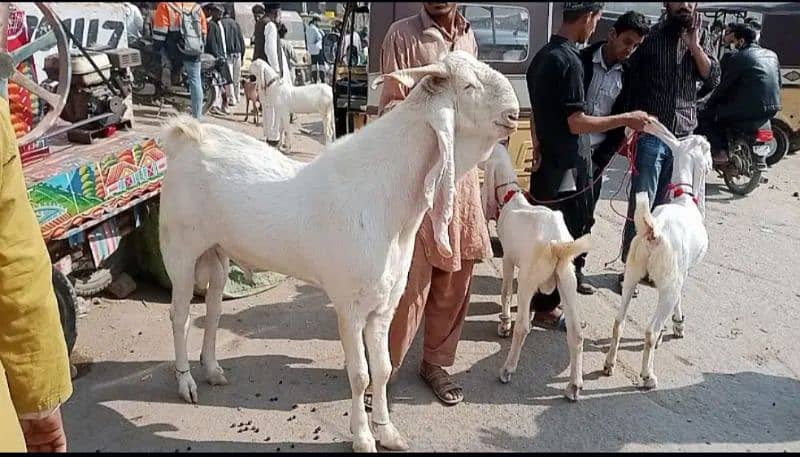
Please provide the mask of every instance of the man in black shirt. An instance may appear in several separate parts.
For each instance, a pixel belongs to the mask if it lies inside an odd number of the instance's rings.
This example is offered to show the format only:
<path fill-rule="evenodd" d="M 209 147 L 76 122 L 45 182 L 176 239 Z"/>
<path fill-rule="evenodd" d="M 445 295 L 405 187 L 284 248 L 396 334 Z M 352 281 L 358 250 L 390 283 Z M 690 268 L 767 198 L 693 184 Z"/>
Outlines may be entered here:
<path fill-rule="evenodd" d="M 576 43 L 588 41 L 601 16 L 603 2 L 565 2 L 563 23 L 559 31 L 535 56 L 527 72 L 527 80 L 537 137 L 540 145 L 540 159 L 538 168 L 532 175 L 530 192 L 533 198 L 551 208 L 563 212 L 566 224 L 572 236 L 577 238 L 589 232 L 593 198 L 591 182 L 591 157 L 587 133 L 602 132 L 624 126 L 641 131 L 650 118 L 643 111 L 602 117 L 585 115 L 584 73 Z M 557 308 L 560 298 L 557 291 L 550 295 L 536 294 L 531 301 L 534 313 L 533 324 L 544 327 L 565 329 L 563 313 Z M 584 279 L 582 271 L 586 257 L 580 256 L 575 261 L 579 293 L 594 293 L 593 289 Z"/>
<path fill-rule="evenodd" d="M 679 138 L 692 134 L 697 125 L 697 106 L 698 85 L 702 84 L 704 90 L 712 90 L 720 81 L 720 67 L 714 55 L 708 35 L 704 33 L 696 2 L 665 2 L 666 16 L 653 27 L 641 46 L 629 61 L 629 72 L 637 76 L 625 81 L 623 88 L 626 109 L 636 109 L 643 110 L 654 116 Z M 631 177 L 628 217 L 623 234 L 622 261 L 626 260 L 630 243 L 635 235 L 635 228 L 632 222 L 635 206 L 635 196 L 637 192 L 647 191 L 652 207 L 662 203 L 672 174 L 672 151 L 656 137 L 646 134 L 639 136 L 635 165 L 638 173 Z"/>

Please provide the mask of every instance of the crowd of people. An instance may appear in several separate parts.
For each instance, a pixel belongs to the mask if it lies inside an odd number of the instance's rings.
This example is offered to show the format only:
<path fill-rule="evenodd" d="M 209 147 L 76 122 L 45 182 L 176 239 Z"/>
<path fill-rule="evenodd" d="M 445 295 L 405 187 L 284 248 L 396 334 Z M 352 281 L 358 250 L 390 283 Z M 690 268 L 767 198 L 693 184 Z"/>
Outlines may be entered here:
<path fill-rule="evenodd" d="M 618 17 L 605 40 L 579 50 L 578 44 L 589 41 L 605 6 L 598 2 L 565 2 L 562 26 L 536 54 L 526 74 L 539 152 L 529 191 L 534 200 L 561 211 L 573 238 L 590 233 L 602 184 L 598 178 L 618 149 L 626 127 L 640 132 L 655 117 L 679 138 L 699 131 L 708 136 L 717 156 L 726 153 L 718 132 L 730 125 L 748 128 L 772 117 L 780 108 L 780 82 L 778 60 L 773 52 L 758 46 L 760 26 L 755 20 L 727 25 L 723 41 L 736 50 L 718 62 L 694 2 L 665 2 L 665 14 L 655 25 L 633 10 Z M 59 407 L 72 393 L 68 361 L 52 287 L 50 261 L 27 197 L 6 100 L 0 97 L 0 237 L 4 252 L 0 259 L 0 437 L 0 450 L 64 451 L 66 443 Z M 493 253 L 481 205 L 477 170 L 473 170 L 458 182 L 453 216 L 449 230 L 454 256 L 444 259 L 436 248 L 428 215 L 417 235 L 407 286 L 398 306 L 388 335 L 393 381 L 420 327 L 424 327 L 423 353 L 419 373 L 442 403 L 453 406 L 464 399 L 464 388 L 455 382 L 445 368 L 453 365 L 469 304 L 474 265 Z M 206 6 L 208 15 L 194 2 L 159 3 L 152 18 L 152 34 L 168 62 L 179 62 L 187 74 L 194 117 L 201 117 L 202 90 L 198 50 L 214 55 L 229 88 L 215 107 L 222 113 L 237 100 L 245 39 L 231 12 L 216 4 Z M 438 30 L 451 50 L 462 50 L 477 56 L 479 44 L 456 3 L 426 2 L 418 14 L 395 22 L 387 31 L 380 57 L 380 73 L 430 64 L 439 59 L 439 42 L 423 39 L 427 30 Z M 642 133 L 637 139 L 636 174 L 632 176 L 627 219 L 633 215 L 635 193 L 645 191 L 655 206 L 666 201 L 672 165 L 672 151 L 655 136 Z M 255 6 L 254 59 L 263 59 L 292 85 L 291 51 L 283 45 L 279 3 Z M 566 331 L 557 291 L 550 295 L 537 294 L 532 300 L 534 326 Z M 385 80 L 378 112 L 387 113 L 408 95 L 408 89 L 392 79 Z M 313 64 L 321 65 L 322 32 L 313 19 L 306 33 Z M 579 293 L 595 293 L 585 274 L 584 256 L 575 259 Z M 627 222 L 622 233 L 622 259 L 624 263 L 635 228 Z M 274 146 L 279 142 L 277 122 L 265 122 L 266 141 Z M 698 114 L 698 96 L 709 93 L 704 110 Z M 266 106 L 264 116 L 275 116 Z M 132 14 L 132 22 L 143 22 Z"/>

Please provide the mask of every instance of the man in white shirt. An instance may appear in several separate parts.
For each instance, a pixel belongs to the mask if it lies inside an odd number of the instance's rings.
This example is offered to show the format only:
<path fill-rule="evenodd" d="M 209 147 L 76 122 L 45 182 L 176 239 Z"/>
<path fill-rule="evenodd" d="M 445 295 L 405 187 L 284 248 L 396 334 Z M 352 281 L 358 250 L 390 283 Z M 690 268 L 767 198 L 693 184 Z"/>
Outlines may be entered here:
<path fill-rule="evenodd" d="M 306 30 L 306 39 L 311 60 L 312 65 L 314 82 L 320 82 L 325 79 L 319 74 L 323 71 L 319 69 L 325 65 L 322 53 L 322 45 L 323 35 L 318 26 L 319 18 L 315 16 L 311 20 Z"/>
<path fill-rule="evenodd" d="M 288 58 L 285 54 L 281 45 L 277 27 L 280 23 L 281 12 L 280 3 L 269 3 L 265 5 L 265 15 L 267 22 L 264 29 L 264 49 L 268 64 L 278 73 L 286 84 L 293 85 L 292 74 L 288 65 Z M 280 142 L 280 136 L 279 121 L 277 118 L 274 107 L 265 102 L 265 100 L 261 100 L 263 112 L 263 121 L 264 133 L 266 142 L 272 146 L 277 148 Z"/>

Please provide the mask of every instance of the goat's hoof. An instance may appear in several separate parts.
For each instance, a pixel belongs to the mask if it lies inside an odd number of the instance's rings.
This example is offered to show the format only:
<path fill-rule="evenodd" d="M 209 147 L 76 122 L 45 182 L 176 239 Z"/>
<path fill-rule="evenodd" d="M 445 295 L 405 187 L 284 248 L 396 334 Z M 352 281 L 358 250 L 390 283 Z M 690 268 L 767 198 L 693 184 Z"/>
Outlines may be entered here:
<path fill-rule="evenodd" d="M 503 368 L 501 371 L 499 378 L 501 383 L 508 384 L 511 380 L 511 379 L 513 372 L 509 371 L 507 368 Z"/>
<path fill-rule="evenodd" d="M 178 381 L 178 393 L 181 398 L 188 403 L 197 403 L 198 400 L 197 386 L 189 371 L 185 373 L 180 373 L 177 375 Z"/>
<path fill-rule="evenodd" d="M 673 337 L 676 338 L 683 338 L 684 336 L 684 324 L 680 323 L 681 324 L 675 323 L 674 322 L 673 329 Z"/>
<path fill-rule="evenodd" d="M 615 366 L 614 364 L 608 364 L 608 363 L 604 365 L 604 367 L 602 373 L 605 376 L 612 376 Z"/>
<path fill-rule="evenodd" d="M 209 385 L 215 386 L 219 386 L 228 385 L 229 382 L 224 375 L 223 369 L 217 366 L 217 369 L 212 371 L 207 374 L 206 380 Z"/>
<path fill-rule="evenodd" d="M 567 385 L 565 393 L 565 397 L 571 401 L 576 402 L 580 399 L 580 392 L 582 389 L 582 387 L 571 383 Z"/>
<path fill-rule="evenodd" d="M 409 445 L 406 441 L 393 425 L 392 423 L 388 423 L 381 425 L 373 424 L 375 431 L 375 439 L 380 446 L 386 449 L 394 451 L 405 451 L 409 449 Z"/>
<path fill-rule="evenodd" d="M 353 451 L 359 453 L 377 453 L 376 443 L 372 436 L 363 436 L 359 437 L 354 437 L 353 446 Z"/>
<path fill-rule="evenodd" d="M 502 320 L 498 325 L 498 329 L 497 331 L 498 335 L 502 338 L 506 338 L 512 335 L 512 324 L 510 320 Z"/>
<path fill-rule="evenodd" d="M 654 389 L 657 387 L 657 379 L 655 375 L 654 375 L 647 377 L 643 377 L 643 386 L 645 390 L 649 390 Z"/>

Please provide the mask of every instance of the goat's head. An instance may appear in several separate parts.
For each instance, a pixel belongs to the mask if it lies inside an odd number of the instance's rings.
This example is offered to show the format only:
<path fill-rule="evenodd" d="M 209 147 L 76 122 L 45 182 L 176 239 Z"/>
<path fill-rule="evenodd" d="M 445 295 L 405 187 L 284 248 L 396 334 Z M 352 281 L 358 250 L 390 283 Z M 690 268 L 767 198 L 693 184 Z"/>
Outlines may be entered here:
<path fill-rule="evenodd" d="M 503 75 L 464 51 L 454 51 L 432 65 L 401 70 L 378 77 L 373 84 L 374 89 L 388 77 L 408 87 L 414 87 L 406 102 L 412 102 L 425 107 L 422 114 L 436 135 L 440 153 L 438 161 L 425 177 L 425 191 L 439 251 L 444 256 L 452 256 L 447 227 L 452 217 L 456 180 L 479 162 L 485 160 L 492 151 L 491 145 L 513 133 L 516 129 L 519 112 L 519 103 L 510 82 Z M 468 139 L 475 147 L 461 147 L 455 152 L 455 143 L 458 136 Z"/>
<path fill-rule="evenodd" d="M 691 135 L 680 140 L 678 148 L 673 150 L 673 172 L 672 177 L 673 183 L 691 183 L 693 192 L 696 197 L 698 208 L 705 218 L 705 194 L 706 178 L 709 172 L 711 172 L 713 163 L 710 144 L 706 138 L 700 135 Z"/>
<path fill-rule="evenodd" d="M 249 70 L 251 75 L 255 75 L 258 89 L 263 92 L 267 91 L 276 84 L 280 83 L 281 79 L 280 75 L 268 64 L 264 61 L 260 59 L 257 59 L 252 62 Z"/>

